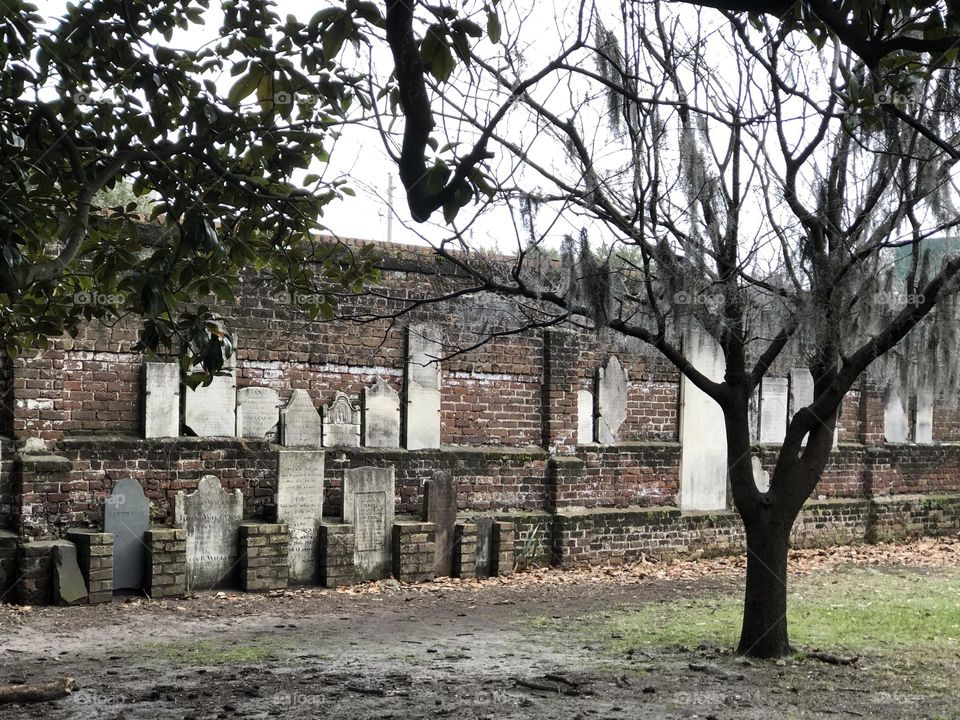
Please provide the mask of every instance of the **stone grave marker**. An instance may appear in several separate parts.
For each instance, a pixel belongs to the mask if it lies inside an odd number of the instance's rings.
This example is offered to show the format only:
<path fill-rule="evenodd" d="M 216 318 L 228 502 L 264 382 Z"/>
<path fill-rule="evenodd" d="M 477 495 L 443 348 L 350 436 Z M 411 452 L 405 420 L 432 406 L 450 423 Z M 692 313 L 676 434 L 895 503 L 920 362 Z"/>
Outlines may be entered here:
<path fill-rule="evenodd" d="M 209 386 L 199 386 L 194 390 L 184 387 L 184 425 L 199 437 L 216 436 L 236 436 L 236 368 L 229 368 L 226 375 L 215 376 Z"/>
<path fill-rule="evenodd" d="M 144 366 L 144 438 L 163 437 L 178 437 L 180 429 L 179 413 L 180 409 L 180 374 L 179 365 L 174 363 L 156 363 L 146 362 Z"/>
<path fill-rule="evenodd" d="M 481 516 L 473 519 L 477 533 L 477 543 L 476 576 L 480 578 L 490 577 L 492 566 L 492 531 L 495 520 L 492 516 Z"/>
<path fill-rule="evenodd" d="M 323 498 L 324 450 L 298 450 L 278 450 L 278 475 L 276 503 L 278 521 L 287 524 L 289 529 L 288 563 L 290 583 L 308 584 L 317 581 L 319 530 L 322 517 Z"/>
<path fill-rule="evenodd" d="M 611 444 L 617 441 L 619 431 L 626 418 L 628 382 L 627 374 L 616 356 L 611 356 L 606 366 L 597 371 L 597 388 L 596 401 L 597 405 L 596 420 L 596 441 L 602 444 Z"/>
<path fill-rule="evenodd" d="M 442 355 L 442 348 L 434 328 L 427 325 L 411 325 L 408 329 L 408 346 L 405 383 L 406 399 L 406 449 L 440 448 L 440 387 L 441 379 L 439 359 Z"/>
<path fill-rule="evenodd" d="M 578 403 L 578 422 L 577 443 L 580 444 L 594 443 L 594 396 L 592 392 L 588 390 L 579 390 L 577 395 Z"/>
<path fill-rule="evenodd" d="M 391 550 L 392 528 L 394 521 L 395 481 L 393 468 L 362 467 L 344 470 L 343 493 L 343 522 L 354 526 L 355 548 L 354 560 L 358 579 L 369 580 L 390 577 L 392 563 Z"/>
<path fill-rule="evenodd" d="M 884 403 L 884 436 L 887 443 L 903 443 L 909 441 L 909 419 L 907 395 L 898 379 L 889 383 L 885 390 Z"/>
<path fill-rule="evenodd" d="M 362 420 L 364 445 L 368 447 L 398 448 L 400 443 L 400 404 L 399 395 L 389 384 L 379 377 L 374 385 L 363 390 L 363 411 Z"/>
<path fill-rule="evenodd" d="M 357 447 L 360 443 L 360 412 L 359 407 L 352 404 L 346 394 L 338 391 L 330 404 L 323 407 L 322 439 L 324 447 Z"/>
<path fill-rule="evenodd" d="M 232 493 L 224 491 L 218 478 L 210 474 L 200 478 L 196 492 L 187 495 L 182 490 L 176 494 L 174 506 L 174 526 L 187 529 L 186 551 L 187 591 L 213 588 L 228 583 L 237 575 L 239 548 L 238 528 L 242 520 L 243 498 L 239 488 Z"/>
<path fill-rule="evenodd" d="M 87 589 L 79 566 L 75 544 L 68 542 L 58 542 L 53 549 L 53 585 L 54 599 L 56 603 L 70 605 L 79 603 L 87 599 Z"/>
<path fill-rule="evenodd" d="M 457 512 L 457 483 L 447 471 L 436 471 L 427 482 L 424 493 L 424 506 L 423 519 L 436 525 L 434 575 L 439 576 L 452 576 L 454 537 Z"/>
<path fill-rule="evenodd" d="M 786 431 L 788 404 L 788 378 L 764 377 L 761 382 L 760 389 L 760 424 L 759 439 L 760 443 L 768 443 L 779 444 L 783 442 Z"/>
<path fill-rule="evenodd" d="M 305 390 L 298 389 L 293 391 L 290 400 L 280 413 L 281 444 L 285 446 L 322 447 L 322 421 L 310 396 Z"/>
<path fill-rule="evenodd" d="M 144 584 L 144 575 L 147 558 L 147 547 L 143 538 L 150 525 L 149 503 L 139 482 L 132 478 L 126 478 L 118 481 L 105 501 L 103 531 L 113 534 L 113 590 L 141 590 Z"/>
<path fill-rule="evenodd" d="M 237 397 L 237 436 L 262 439 L 267 438 L 275 440 L 279 421 L 279 397 L 277 391 L 271 388 L 263 387 L 246 387 L 238 390 Z"/>

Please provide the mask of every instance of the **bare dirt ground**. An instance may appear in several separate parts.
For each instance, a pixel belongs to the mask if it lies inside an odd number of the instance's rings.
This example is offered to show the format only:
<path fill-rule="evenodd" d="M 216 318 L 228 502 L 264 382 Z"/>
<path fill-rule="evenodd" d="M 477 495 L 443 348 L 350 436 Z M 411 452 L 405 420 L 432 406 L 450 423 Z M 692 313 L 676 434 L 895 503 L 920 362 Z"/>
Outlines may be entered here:
<path fill-rule="evenodd" d="M 847 667 L 797 657 L 783 661 L 744 661 L 731 655 L 729 647 L 640 646 L 617 650 L 580 621 L 606 611 L 737 595 L 742 577 L 742 560 L 730 558 L 572 571 L 533 571 L 502 579 L 467 582 L 445 580 L 413 587 L 389 581 L 344 591 L 296 590 L 264 596 L 209 592 L 180 600 L 116 599 L 112 605 L 65 608 L 0 606 L 0 684 L 48 681 L 70 674 L 81 688 L 69 697 L 54 702 L 0 706 L 0 717 L 65 719 L 316 718 L 332 716 L 343 718 L 654 718 L 959 717 L 960 680 L 954 677 L 919 693 L 909 678 L 879 685 L 868 656 Z M 811 577 L 853 564 L 931 572 L 960 567 L 960 542 L 954 540 L 794 553 L 794 577 Z"/>

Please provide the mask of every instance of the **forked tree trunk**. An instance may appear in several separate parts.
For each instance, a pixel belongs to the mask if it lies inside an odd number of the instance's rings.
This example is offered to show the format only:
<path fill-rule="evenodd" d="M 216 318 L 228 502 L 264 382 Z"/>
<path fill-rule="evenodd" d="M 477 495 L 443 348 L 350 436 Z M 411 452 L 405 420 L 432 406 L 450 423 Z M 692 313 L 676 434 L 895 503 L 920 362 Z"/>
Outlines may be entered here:
<path fill-rule="evenodd" d="M 777 519 L 777 513 L 767 510 L 759 521 L 748 522 L 745 518 L 747 551 L 747 565 L 743 622 L 737 654 L 760 658 L 777 658 L 788 655 L 790 651 L 786 611 L 787 607 L 787 578 L 788 538 L 792 519 Z"/>

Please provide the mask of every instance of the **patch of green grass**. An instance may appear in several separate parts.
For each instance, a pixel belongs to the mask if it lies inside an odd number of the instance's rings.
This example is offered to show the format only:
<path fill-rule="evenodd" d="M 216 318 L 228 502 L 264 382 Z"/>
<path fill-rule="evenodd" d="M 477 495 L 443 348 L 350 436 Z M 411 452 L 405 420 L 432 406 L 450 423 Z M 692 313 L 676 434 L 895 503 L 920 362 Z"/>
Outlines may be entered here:
<path fill-rule="evenodd" d="M 259 640 L 253 645 L 228 644 L 212 640 L 205 639 L 194 641 L 185 640 L 167 643 L 162 642 L 146 643 L 139 646 L 145 655 L 177 665 L 208 665 L 253 663 L 279 657 L 280 646 L 270 639 Z"/>

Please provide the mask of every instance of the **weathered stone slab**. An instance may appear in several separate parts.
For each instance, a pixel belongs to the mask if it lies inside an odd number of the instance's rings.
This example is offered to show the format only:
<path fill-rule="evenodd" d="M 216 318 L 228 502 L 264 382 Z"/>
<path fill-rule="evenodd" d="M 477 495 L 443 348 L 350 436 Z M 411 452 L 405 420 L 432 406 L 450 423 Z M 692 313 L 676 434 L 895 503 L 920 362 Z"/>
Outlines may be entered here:
<path fill-rule="evenodd" d="M 156 363 L 146 362 L 144 366 L 144 438 L 161 437 L 175 437 L 179 435 L 180 427 L 180 372 L 179 365 L 175 363 Z"/>
<path fill-rule="evenodd" d="M 914 442 L 921 444 L 928 444 L 933 443 L 933 418 L 934 396 L 933 388 L 928 385 L 921 387 L 917 394 L 917 401 L 914 434 Z"/>
<path fill-rule="evenodd" d="M 596 440 L 602 444 L 611 444 L 617 441 L 619 431 L 626 418 L 628 383 L 627 373 L 622 367 L 616 356 L 611 356 L 605 368 L 598 369 L 597 373 L 596 420 Z"/>
<path fill-rule="evenodd" d="M 477 578 L 485 578 L 491 576 L 493 563 L 492 554 L 492 530 L 495 519 L 489 516 L 482 516 L 474 519 L 473 522 L 476 528 L 477 536 L 476 574 Z"/>
<path fill-rule="evenodd" d="M 371 580 L 389 577 L 391 569 L 391 542 L 395 511 L 395 481 L 393 468 L 362 467 L 344 470 L 343 495 L 343 522 L 353 525 L 355 538 L 354 562 L 357 575 L 359 580 Z"/>
<path fill-rule="evenodd" d="M 768 492 L 770 485 L 770 475 L 762 466 L 761 460 L 758 456 L 754 455 L 751 459 L 754 481 L 757 488 L 760 492 Z"/>
<path fill-rule="evenodd" d="M 194 390 L 184 386 L 184 425 L 197 436 L 236 436 L 236 371 L 234 367 L 225 370 L 228 374 L 215 376 L 209 386 L 199 386 Z"/>
<path fill-rule="evenodd" d="M 278 450 L 278 479 L 276 501 L 278 522 L 287 524 L 289 532 L 288 561 L 290 582 L 298 585 L 316 582 L 318 575 L 319 530 L 322 518 L 324 465 L 324 450 Z"/>
<path fill-rule="evenodd" d="M 200 479 L 196 491 L 188 495 L 181 491 L 176 494 L 174 506 L 174 526 L 187 529 L 186 549 L 187 591 L 210 589 L 232 582 L 238 574 L 239 548 L 238 530 L 243 514 L 243 497 L 239 488 L 232 493 L 223 491 L 218 477 L 207 475 Z"/>
<path fill-rule="evenodd" d="M 357 447 L 360 443 L 360 407 L 351 403 L 347 395 L 342 392 L 336 392 L 333 400 L 329 405 L 323 406 L 323 414 L 322 438 L 324 447 Z"/>
<path fill-rule="evenodd" d="M 54 601 L 58 604 L 73 605 L 87 600 L 87 589 L 78 562 L 76 548 L 72 543 L 64 541 L 56 543 L 53 549 L 53 583 Z"/>
<path fill-rule="evenodd" d="M 594 396 L 592 392 L 587 390 L 578 390 L 578 426 L 577 441 L 580 445 L 594 442 Z"/>
<path fill-rule="evenodd" d="M 322 421 L 310 396 L 305 390 L 298 389 L 293 391 L 291 398 L 280 414 L 281 443 L 285 446 L 322 447 Z"/>
<path fill-rule="evenodd" d="M 400 443 L 400 427 L 401 419 L 399 394 L 389 384 L 379 377 L 372 387 L 364 388 L 363 395 L 363 411 L 362 420 L 364 445 L 368 447 L 398 448 Z"/>
<path fill-rule="evenodd" d="M 789 418 L 793 418 L 797 411 L 812 404 L 814 397 L 814 383 L 812 375 L 808 369 L 804 368 L 794 368 L 790 370 Z"/>
<path fill-rule="evenodd" d="M 147 560 L 147 548 L 144 537 L 150 525 L 149 503 L 139 482 L 132 478 L 118 480 L 105 502 L 104 515 L 104 531 L 113 534 L 113 590 L 141 590 L 144 585 L 144 576 Z"/>
<path fill-rule="evenodd" d="M 411 325 L 408 329 L 408 344 L 405 385 L 407 411 L 405 427 L 406 449 L 440 448 L 440 399 L 442 346 L 435 328 L 425 325 Z"/>
<path fill-rule="evenodd" d="M 899 381 L 894 381 L 887 386 L 884 399 L 884 435 L 887 443 L 903 443 L 909 441 L 909 422 L 907 398 Z"/>
<path fill-rule="evenodd" d="M 423 519 L 435 525 L 435 551 L 434 572 L 435 576 L 452 576 L 456 518 L 457 518 L 457 498 L 458 488 L 456 480 L 447 472 L 437 470 L 427 482 L 424 492 L 424 504 Z"/>
<path fill-rule="evenodd" d="M 782 444 L 786 433 L 788 402 L 788 378 L 764 377 L 761 382 L 760 405 L 760 430 L 759 441 L 763 443 Z"/>
<path fill-rule="evenodd" d="M 276 439 L 279 420 L 279 397 L 277 391 L 271 388 L 261 387 L 246 387 L 238 390 L 237 415 L 237 436 L 264 439 Z"/>

